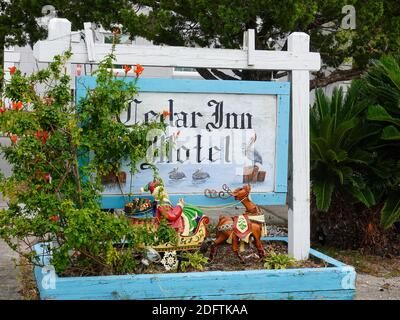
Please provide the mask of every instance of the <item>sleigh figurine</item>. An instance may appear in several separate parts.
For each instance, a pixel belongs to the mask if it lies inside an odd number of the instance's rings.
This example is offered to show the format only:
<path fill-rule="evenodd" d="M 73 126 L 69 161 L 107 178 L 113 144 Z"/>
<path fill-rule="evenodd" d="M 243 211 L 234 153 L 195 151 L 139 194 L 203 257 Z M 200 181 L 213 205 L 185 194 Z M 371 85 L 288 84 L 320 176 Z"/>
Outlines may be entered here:
<path fill-rule="evenodd" d="M 156 204 L 155 202 L 147 198 L 134 198 L 132 202 L 130 202 L 126 203 L 124 209 L 126 216 L 130 218 L 134 217 L 139 218 L 148 217 L 148 216 L 152 217 L 154 213 L 154 208 Z"/>

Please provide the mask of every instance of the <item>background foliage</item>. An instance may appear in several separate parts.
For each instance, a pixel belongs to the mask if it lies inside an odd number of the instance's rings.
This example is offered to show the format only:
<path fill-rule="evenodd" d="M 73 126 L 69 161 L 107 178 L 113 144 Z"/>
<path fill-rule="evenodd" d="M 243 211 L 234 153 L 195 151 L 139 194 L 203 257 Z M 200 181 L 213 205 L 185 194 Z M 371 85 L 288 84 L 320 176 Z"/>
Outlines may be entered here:
<path fill-rule="evenodd" d="M 243 1 L 233 0 L 175 0 L 163 1 L 147 0 L 131 1 L 127 0 L 113 1 L 78 1 L 16 0 L 10 1 L 0 0 L 0 46 L 12 44 L 21 45 L 28 42 L 32 44 L 45 36 L 46 30 L 38 25 L 36 18 L 43 16 L 42 7 L 50 4 L 56 8 L 58 16 L 69 19 L 72 23 L 74 31 L 82 29 L 83 22 L 101 23 L 105 29 L 111 29 L 117 24 L 122 24 L 123 32 L 127 32 L 133 37 L 140 36 L 159 44 L 208 47 L 241 48 L 243 39 L 243 32 L 249 28 L 256 29 L 256 49 L 279 49 L 284 45 L 286 37 L 292 31 L 302 31 L 308 33 L 311 39 L 311 49 L 321 53 L 324 68 L 329 67 L 331 72 L 318 74 L 312 85 L 323 86 L 330 83 L 359 76 L 365 69 L 371 58 L 378 58 L 384 53 L 399 53 L 400 43 L 400 9 L 397 0 L 287 0 L 283 1 L 267 0 L 249 0 Z M 271 72 L 246 71 L 236 70 L 234 77 L 218 70 L 203 70 L 198 71 L 206 78 L 266 80 L 271 78 Z M 342 9 L 344 5 L 354 5 L 356 12 L 356 29 L 350 30 L 341 28 L 343 16 Z M 353 61 L 351 70 L 343 70 L 338 67 L 345 61 Z"/>
<path fill-rule="evenodd" d="M 367 119 L 372 123 L 379 125 L 380 133 L 379 139 L 373 147 L 373 150 L 378 153 L 378 163 L 373 169 L 380 179 L 374 179 L 373 184 L 379 199 L 386 199 L 382 212 L 381 222 L 386 229 L 391 226 L 395 221 L 400 219 L 400 114 L 400 56 L 384 56 L 379 60 L 375 60 L 363 79 L 364 87 L 362 93 L 364 98 L 369 104 L 367 115 Z"/>
<path fill-rule="evenodd" d="M 345 96 L 340 89 L 335 89 L 330 99 L 320 89 L 316 94 L 316 101 L 311 110 L 310 119 L 311 135 L 311 173 L 316 207 L 319 211 L 327 212 L 326 217 L 322 213 L 317 223 L 326 227 L 325 234 L 338 239 L 346 236 L 337 233 L 346 234 L 353 238 L 355 234 L 361 235 L 358 240 L 344 239 L 343 243 L 358 245 L 365 243 L 370 236 L 381 237 L 384 244 L 390 247 L 388 239 L 382 239 L 393 235 L 393 230 L 388 230 L 400 219 L 400 170 L 399 135 L 400 75 L 399 59 L 392 56 L 384 56 L 379 60 L 375 60 L 361 79 L 353 82 Z M 395 247 L 395 238 L 391 238 L 393 247 Z"/>

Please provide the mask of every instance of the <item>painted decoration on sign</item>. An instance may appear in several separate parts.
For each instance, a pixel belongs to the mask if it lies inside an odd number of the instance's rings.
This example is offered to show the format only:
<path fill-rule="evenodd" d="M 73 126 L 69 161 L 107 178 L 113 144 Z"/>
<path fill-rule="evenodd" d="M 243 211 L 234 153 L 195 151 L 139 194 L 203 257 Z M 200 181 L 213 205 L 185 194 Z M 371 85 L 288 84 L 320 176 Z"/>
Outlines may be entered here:
<path fill-rule="evenodd" d="M 165 153 L 153 159 L 170 193 L 179 193 L 183 190 L 187 193 L 203 192 L 204 188 L 218 188 L 225 183 L 234 186 L 249 182 L 254 183 L 254 191 L 269 192 L 273 191 L 274 175 L 276 124 L 276 96 L 255 96 L 232 94 L 142 93 L 130 105 L 128 111 L 120 116 L 120 121 L 129 126 L 137 122 L 147 121 L 166 116 L 165 121 L 168 125 L 166 133 L 160 132 L 154 147 L 163 147 L 163 143 L 171 142 L 171 148 Z M 146 184 L 151 178 L 151 172 L 142 171 L 134 176 L 132 193 L 140 193 L 140 187 Z M 106 187 L 105 193 L 114 194 L 120 193 L 119 187 L 112 184 Z M 130 175 L 127 176 L 123 192 L 130 193 Z M 123 171 L 129 171 L 129 164 L 124 164 Z"/>
<path fill-rule="evenodd" d="M 156 129 L 148 138 L 154 148 L 150 148 L 145 162 L 153 163 L 158 167 L 159 173 L 171 195 L 188 195 L 203 194 L 205 189 L 218 190 L 226 183 L 233 189 L 250 182 L 254 194 L 272 194 L 278 192 L 286 193 L 289 101 L 289 84 L 273 82 L 190 80 L 162 79 L 140 79 L 138 83 L 139 93 L 129 104 L 129 108 L 119 116 L 119 121 L 129 127 L 137 123 L 155 120 L 164 121 L 167 125 L 166 133 Z M 112 179 L 104 181 L 104 196 L 127 194 L 143 194 L 140 190 L 153 176 L 152 170 L 140 170 L 131 178 L 129 163 L 124 163 L 119 179 L 120 183 L 113 183 Z M 84 80 L 82 86 L 77 82 L 77 97 L 85 94 L 85 90 L 96 84 L 92 77 L 80 77 Z M 153 152 L 157 147 L 165 151 L 154 157 Z"/>

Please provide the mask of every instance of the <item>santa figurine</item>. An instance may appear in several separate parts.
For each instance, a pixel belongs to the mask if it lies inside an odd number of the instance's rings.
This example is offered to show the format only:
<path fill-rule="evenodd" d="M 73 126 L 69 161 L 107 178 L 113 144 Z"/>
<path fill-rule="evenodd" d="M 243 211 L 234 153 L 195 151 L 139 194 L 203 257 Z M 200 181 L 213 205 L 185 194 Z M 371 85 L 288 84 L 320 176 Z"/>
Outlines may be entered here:
<path fill-rule="evenodd" d="M 169 225 L 180 233 L 184 235 L 185 231 L 185 226 L 183 216 L 182 216 L 184 204 L 184 200 L 180 199 L 178 203 L 174 208 L 170 202 L 168 194 L 165 190 L 163 184 L 160 180 L 156 179 L 146 185 L 145 187 L 141 188 L 141 192 L 145 192 L 148 191 L 154 198 L 157 204 L 156 203 L 155 217 L 158 224 L 162 218 L 166 218 Z"/>
<path fill-rule="evenodd" d="M 156 221 L 159 223 L 162 218 L 166 218 L 170 226 L 174 228 L 183 236 L 187 236 L 195 233 L 199 222 L 203 215 L 203 211 L 196 207 L 187 203 L 185 204 L 183 199 L 180 199 L 175 207 L 171 203 L 169 196 L 164 187 L 163 181 L 160 179 L 155 179 L 140 190 L 143 192 L 149 191 L 156 201 L 156 207 L 155 211 L 156 215 Z"/>

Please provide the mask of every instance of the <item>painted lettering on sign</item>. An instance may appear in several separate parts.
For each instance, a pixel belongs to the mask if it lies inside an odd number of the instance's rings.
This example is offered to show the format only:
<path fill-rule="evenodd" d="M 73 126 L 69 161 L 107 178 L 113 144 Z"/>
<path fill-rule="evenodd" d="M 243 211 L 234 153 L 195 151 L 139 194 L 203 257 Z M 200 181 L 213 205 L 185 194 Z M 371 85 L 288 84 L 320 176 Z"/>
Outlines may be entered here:
<path fill-rule="evenodd" d="M 185 93 L 143 92 L 130 103 L 126 111 L 120 115 L 118 120 L 129 128 L 138 122 L 163 121 L 168 125 L 165 133 L 160 131 L 149 138 L 154 148 L 160 148 L 168 151 L 150 159 L 157 167 L 170 193 L 198 193 L 207 188 L 220 188 L 225 182 L 233 187 L 248 182 L 253 183 L 254 192 L 270 192 L 274 190 L 276 145 L 277 97 L 272 95 Z M 122 191 L 128 193 L 137 193 L 142 185 L 146 184 L 151 178 L 151 171 L 142 171 L 136 174 L 131 185 L 129 175 Z M 120 186 L 106 186 L 105 194 L 118 194 Z M 123 170 L 129 171 L 129 166 L 125 163 Z M 166 148 L 168 142 L 170 147 Z"/>
<path fill-rule="evenodd" d="M 130 165 L 123 162 L 120 182 L 105 181 L 102 202 L 105 208 L 121 207 L 127 195 L 142 195 L 140 188 L 154 178 L 151 166 L 145 164 L 150 162 L 156 165 L 160 175 L 173 200 L 177 201 L 180 197 L 193 204 L 199 203 L 209 205 L 225 202 L 227 199 L 209 200 L 204 195 L 205 189 L 218 190 L 226 183 L 231 189 L 241 186 L 245 183 L 251 183 L 253 200 L 260 204 L 286 204 L 287 187 L 290 94 L 290 84 L 286 82 L 192 80 L 181 79 L 159 79 L 147 78 L 138 80 L 138 95 L 130 102 L 125 111 L 117 119 L 129 128 L 138 123 L 163 120 L 167 127 L 166 132 L 159 130 L 151 130 L 146 138 L 151 144 L 143 163 L 139 163 L 134 175 L 130 175 Z M 96 86 L 96 79 L 92 77 L 79 77 L 77 81 L 77 100 L 86 95 L 87 91 Z M 124 81 L 135 81 L 129 78 Z"/>
<path fill-rule="evenodd" d="M 224 112 L 224 106 L 223 108 L 224 101 L 217 101 L 213 99 L 207 102 L 207 106 L 213 107 L 213 111 L 211 115 L 212 121 L 206 123 L 205 128 L 209 131 L 222 128 L 229 129 L 252 129 L 252 121 L 253 115 L 250 113 L 246 113 Z M 183 111 L 175 112 L 174 107 L 174 100 L 169 98 L 168 103 L 169 103 L 167 120 L 171 126 L 179 128 L 197 128 L 200 126 L 197 118 L 204 117 L 203 113 L 194 111 L 189 113 Z M 121 119 L 121 115 L 117 119 L 128 127 L 132 127 L 132 124 L 139 123 L 138 116 L 138 105 L 142 103 L 143 101 L 135 99 L 128 103 L 128 106 L 125 119 Z M 147 122 L 158 119 L 160 122 L 163 115 L 151 110 L 144 113 L 144 121 Z"/>

